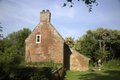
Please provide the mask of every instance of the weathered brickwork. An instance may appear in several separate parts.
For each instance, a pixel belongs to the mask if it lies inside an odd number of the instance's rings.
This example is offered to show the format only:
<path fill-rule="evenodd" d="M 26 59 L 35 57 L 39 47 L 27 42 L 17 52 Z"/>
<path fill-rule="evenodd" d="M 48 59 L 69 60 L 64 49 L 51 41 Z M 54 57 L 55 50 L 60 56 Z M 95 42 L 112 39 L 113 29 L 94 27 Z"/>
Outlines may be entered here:
<path fill-rule="evenodd" d="M 37 26 L 29 36 L 26 40 L 25 43 L 26 41 L 26 53 L 25 58 L 26 56 L 25 61 L 28 62 L 40 62 L 50 60 L 52 60 L 57 63 L 63 63 L 63 54 L 64 40 L 60 37 L 58 32 L 56 30 L 50 23 L 49 21 L 51 20 L 48 20 L 50 16 L 50 12 L 48 11 L 45 12 L 44 10 L 42 13 L 41 11 L 41 24 L 40 22 Z M 36 35 L 39 35 L 37 34 L 41 35 L 41 41 L 40 43 L 36 43 Z"/>
<path fill-rule="evenodd" d="M 74 52 L 70 50 L 70 49 L 66 44 L 64 40 L 61 36 L 56 30 L 50 22 L 51 18 L 51 12 L 50 14 L 49 10 L 43 10 L 40 14 L 40 22 L 33 31 L 28 37 L 25 41 L 26 45 L 25 56 L 25 61 L 28 62 L 42 62 L 51 60 L 55 62 L 56 63 L 60 63 L 64 65 L 64 67 L 65 67 L 72 70 L 72 69 L 75 70 L 72 68 L 75 65 L 77 65 L 77 66 L 75 67 L 78 67 L 83 66 L 80 69 L 88 70 L 85 68 L 88 68 L 88 60 L 89 61 L 86 57 L 80 56 L 74 56 Z M 35 36 L 40 35 L 39 38 L 38 43 L 36 42 L 37 38 L 37 37 Z M 82 62 L 83 60 L 84 62 L 84 63 Z M 78 66 L 77 64 L 79 63 L 79 64 Z M 87 66 L 87 67 L 83 67 L 86 66 Z M 77 63 L 75 64 L 73 63 Z M 71 67 L 69 67 L 71 66 L 73 66 Z M 78 70 L 77 68 L 76 70 Z M 71 60 L 72 59 L 74 60 Z"/>
<path fill-rule="evenodd" d="M 85 71 L 89 69 L 88 67 L 89 63 L 89 58 L 86 57 L 78 52 L 74 50 L 70 50 L 72 51 L 72 53 L 70 57 L 70 70 L 74 71 L 78 70 L 76 71 Z"/>

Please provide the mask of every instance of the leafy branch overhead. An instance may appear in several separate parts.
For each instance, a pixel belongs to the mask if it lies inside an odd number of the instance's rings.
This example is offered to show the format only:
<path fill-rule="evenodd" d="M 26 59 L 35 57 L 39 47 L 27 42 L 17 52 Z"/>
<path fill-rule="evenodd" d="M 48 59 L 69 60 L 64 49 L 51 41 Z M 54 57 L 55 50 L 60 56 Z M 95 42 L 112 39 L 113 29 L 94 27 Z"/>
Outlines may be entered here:
<path fill-rule="evenodd" d="M 86 5 L 89 9 L 89 13 L 90 11 L 91 13 L 93 4 L 96 4 L 97 7 L 98 4 L 96 0 L 65 0 L 68 1 L 64 3 L 63 6 L 63 7 L 70 6 L 68 7 L 73 7 L 74 6 L 74 2 L 77 1 L 83 1 L 84 5 L 85 3 Z M 68 4 L 69 2 L 70 4 L 71 5 Z"/>

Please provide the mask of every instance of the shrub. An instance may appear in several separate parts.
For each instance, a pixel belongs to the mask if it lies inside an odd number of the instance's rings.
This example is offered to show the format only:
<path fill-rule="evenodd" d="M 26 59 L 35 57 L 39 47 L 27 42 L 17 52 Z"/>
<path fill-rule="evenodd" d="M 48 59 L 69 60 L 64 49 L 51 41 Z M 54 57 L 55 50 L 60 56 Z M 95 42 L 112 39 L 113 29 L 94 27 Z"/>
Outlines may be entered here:
<path fill-rule="evenodd" d="M 27 67 L 21 66 L 17 67 L 19 66 L 16 66 L 12 65 L 14 66 L 8 65 L 4 65 L 0 66 L 0 71 L 1 69 L 0 74 L 0 80 L 51 80 L 51 77 L 52 73 L 51 72 L 51 68 L 45 67 L 41 68 L 33 67 Z"/>
<path fill-rule="evenodd" d="M 104 68 L 111 69 L 119 69 L 120 71 L 120 60 L 118 59 L 114 59 L 110 61 L 108 61 L 105 65 L 104 63 Z"/>
<path fill-rule="evenodd" d="M 59 69 L 58 68 L 62 65 L 61 64 L 55 63 L 52 61 L 47 61 L 43 62 L 30 62 L 25 64 L 29 66 L 42 67 L 48 67 L 52 69 L 53 70 Z"/>

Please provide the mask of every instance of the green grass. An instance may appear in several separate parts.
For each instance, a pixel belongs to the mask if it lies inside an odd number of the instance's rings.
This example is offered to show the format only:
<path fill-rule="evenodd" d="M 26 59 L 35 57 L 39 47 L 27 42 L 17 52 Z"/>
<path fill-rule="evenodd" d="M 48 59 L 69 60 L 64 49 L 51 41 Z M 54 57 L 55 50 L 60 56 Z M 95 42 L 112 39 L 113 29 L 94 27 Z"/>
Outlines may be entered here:
<path fill-rule="evenodd" d="M 120 80 L 120 70 L 104 70 L 106 71 L 102 71 L 90 72 L 91 71 L 83 72 L 79 72 L 67 71 L 67 76 L 66 74 L 67 80 Z"/>
<path fill-rule="evenodd" d="M 66 75 L 67 79 L 68 80 L 120 80 L 120 60 L 112 60 L 107 63 L 103 65 L 105 66 L 103 66 L 101 71 L 98 71 L 97 67 L 95 71 L 90 70 L 92 71 L 81 72 L 77 71 L 76 72 L 72 71 L 67 71 Z"/>

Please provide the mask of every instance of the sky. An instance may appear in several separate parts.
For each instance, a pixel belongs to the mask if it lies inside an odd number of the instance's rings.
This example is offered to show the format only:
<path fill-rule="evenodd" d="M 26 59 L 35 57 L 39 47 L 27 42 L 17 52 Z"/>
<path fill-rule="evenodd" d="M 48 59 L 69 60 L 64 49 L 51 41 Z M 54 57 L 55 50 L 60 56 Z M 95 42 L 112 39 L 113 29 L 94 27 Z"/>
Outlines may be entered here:
<path fill-rule="evenodd" d="M 28 28 L 31 30 L 33 30 L 37 25 L 40 21 L 40 13 L 44 8 L 44 10 L 49 9 L 49 10 L 51 13 L 51 23 L 63 37 L 64 38 L 70 36 L 76 39 L 77 39 L 86 33 L 87 30 L 94 30 L 100 27 L 102 28 L 115 29 L 120 30 L 120 0 L 97 0 L 97 1 L 99 5 L 97 6 L 93 5 L 93 7 L 92 12 L 89 12 L 87 7 L 86 6 L 82 1 L 78 2 L 75 0 L 77 2 L 74 2 L 74 7 L 70 8 L 69 6 L 64 7 L 62 7 L 63 3 L 67 1 L 63 0 L 0 0 L 0 22 L 1 22 L 0 26 L 4 27 L 3 28 L 3 35 L 6 36 L 11 33 L 14 32 L 15 32 L 24 28 Z M 69 5 L 69 3 L 67 4 Z"/>

